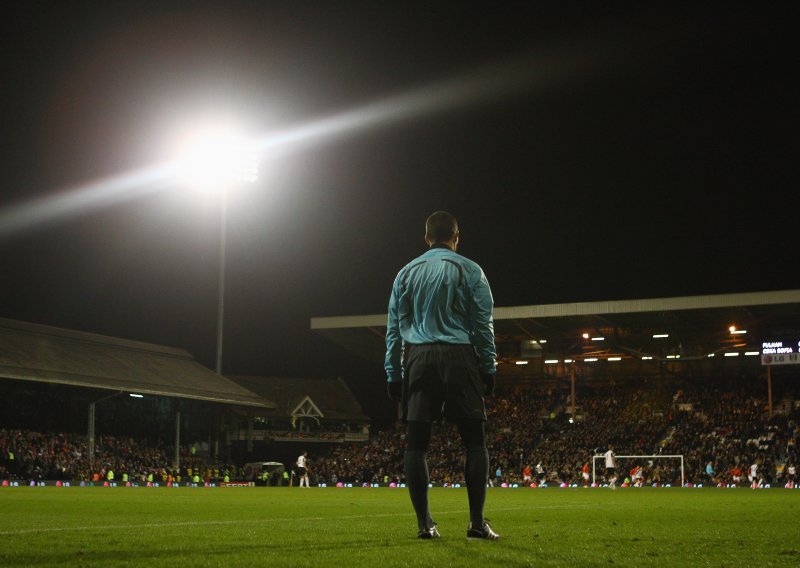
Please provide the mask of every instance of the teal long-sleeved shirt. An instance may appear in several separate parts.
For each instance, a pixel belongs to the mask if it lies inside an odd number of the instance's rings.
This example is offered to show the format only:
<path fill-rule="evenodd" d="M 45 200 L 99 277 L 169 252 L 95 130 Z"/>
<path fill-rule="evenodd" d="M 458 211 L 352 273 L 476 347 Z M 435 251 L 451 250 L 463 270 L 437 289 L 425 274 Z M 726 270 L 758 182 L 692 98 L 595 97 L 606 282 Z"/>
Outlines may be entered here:
<path fill-rule="evenodd" d="M 385 367 L 389 381 L 402 381 L 402 353 L 404 343 L 414 344 L 437 343 L 474 345 L 478 355 L 480 372 L 494 374 L 496 370 L 496 351 L 494 341 L 493 315 L 493 299 L 488 281 L 478 264 L 442 246 L 435 246 L 405 266 L 395 278 L 389 302 L 386 341 Z"/>

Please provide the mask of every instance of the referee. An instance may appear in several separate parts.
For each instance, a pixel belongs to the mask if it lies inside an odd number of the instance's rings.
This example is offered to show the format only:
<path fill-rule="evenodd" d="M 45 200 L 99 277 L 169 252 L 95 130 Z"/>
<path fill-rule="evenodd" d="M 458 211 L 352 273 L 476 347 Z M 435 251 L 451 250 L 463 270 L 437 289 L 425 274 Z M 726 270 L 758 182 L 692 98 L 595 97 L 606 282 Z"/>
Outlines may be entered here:
<path fill-rule="evenodd" d="M 449 212 L 437 211 L 426 219 L 425 238 L 429 250 L 402 268 L 394 282 L 388 308 L 385 367 L 388 377 L 388 392 L 391 399 L 402 403 L 402 418 L 407 425 L 406 448 L 404 463 L 406 481 L 418 523 L 418 538 L 429 539 L 440 537 L 437 526 L 431 517 L 428 504 L 429 476 L 427 454 L 433 423 L 445 418 L 457 425 L 465 450 L 465 473 L 470 513 L 467 539 L 499 539 L 483 516 L 489 465 L 489 458 L 485 440 L 486 413 L 483 398 L 493 393 L 496 369 L 491 290 L 482 269 L 475 263 L 456 253 L 459 242 L 458 222 Z"/>

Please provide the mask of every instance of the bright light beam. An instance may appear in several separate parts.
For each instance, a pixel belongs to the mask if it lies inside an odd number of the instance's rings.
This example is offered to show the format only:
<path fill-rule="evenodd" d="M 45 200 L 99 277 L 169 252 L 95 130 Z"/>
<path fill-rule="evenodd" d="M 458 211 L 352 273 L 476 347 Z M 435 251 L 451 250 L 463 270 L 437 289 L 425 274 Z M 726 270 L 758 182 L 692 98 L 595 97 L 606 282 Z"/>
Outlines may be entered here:
<path fill-rule="evenodd" d="M 63 191 L 57 195 L 41 197 L 7 208 L 0 212 L 0 238 L 67 217 L 111 206 L 161 190 L 165 181 L 169 178 L 172 167 L 156 166 L 122 174 Z"/>
<path fill-rule="evenodd" d="M 371 103 L 361 107 L 266 136 L 260 140 L 259 147 L 265 151 L 279 147 L 307 142 L 323 141 L 328 138 L 446 110 L 454 110 L 483 102 L 501 99 L 532 90 L 542 91 L 561 85 L 564 81 L 579 77 L 584 72 L 597 67 L 588 59 L 565 54 L 537 55 L 527 54 L 504 63 L 483 66 L 465 75 L 445 79 L 407 93 Z"/>
<path fill-rule="evenodd" d="M 583 80 L 596 74 L 613 63 L 630 62 L 632 57 L 628 44 L 620 38 L 620 30 L 605 30 L 605 35 L 583 42 L 567 41 L 551 50 L 525 54 L 501 64 L 484 65 L 467 74 L 449 78 L 403 94 L 258 138 L 255 144 L 259 154 L 281 148 L 326 141 L 362 130 L 435 113 L 474 105 L 481 102 L 495 101 L 525 92 L 540 93 L 563 85 L 571 80 Z M 43 197 L 11 206 L 0 212 L 0 238 L 53 221 L 110 206 L 173 186 L 182 178 L 183 164 L 178 160 L 125 173 L 60 192 L 54 196 Z"/>

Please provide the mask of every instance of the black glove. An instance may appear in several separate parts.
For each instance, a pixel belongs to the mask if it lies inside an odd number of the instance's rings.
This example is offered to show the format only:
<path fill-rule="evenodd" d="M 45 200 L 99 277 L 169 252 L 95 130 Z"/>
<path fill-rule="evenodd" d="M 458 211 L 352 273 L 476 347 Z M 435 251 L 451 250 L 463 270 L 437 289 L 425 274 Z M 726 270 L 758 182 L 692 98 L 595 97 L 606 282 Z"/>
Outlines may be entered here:
<path fill-rule="evenodd" d="M 400 402 L 402 398 L 402 381 L 388 381 L 387 384 L 387 391 L 389 399 L 395 402 Z"/>
<path fill-rule="evenodd" d="M 481 373 L 481 377 L 484 387 L 484 396 L 487 397 L 493 396 L 495 387 L 495 374 Z"/>

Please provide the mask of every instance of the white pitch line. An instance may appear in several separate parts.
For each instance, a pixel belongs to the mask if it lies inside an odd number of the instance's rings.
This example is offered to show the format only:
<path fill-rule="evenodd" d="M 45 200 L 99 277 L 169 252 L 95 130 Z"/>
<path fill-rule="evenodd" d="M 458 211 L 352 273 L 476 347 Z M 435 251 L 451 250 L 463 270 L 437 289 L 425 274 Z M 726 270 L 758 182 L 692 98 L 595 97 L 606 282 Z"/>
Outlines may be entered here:
<path fill-rule="evenodd" d="M 392 517 L 414 516 L 413 512 L 400 513 L 368 514 L 362 515 L 300 517 L 232 520 L 192 521 L 127 525 L 107 525 L 89 526 L 32 528 L 0 531 L 0 536 L 11 536 L 38 533 L 43 533 L 98 530 L 96 531 L 145 529 L 149 528 L 160 529 L 174 527 L 231 525 L 282 522 L 303 522 L 351 520 L 381 517 L 385 518 Z M 588 508 L 592 505 L 574 504 L 564 505 L 500 508 L 491 508 L 490 513 L 524 510 L 536 511 L 545 509 L 580 508 Z M 455 514 L 468 514 L 467 510 L 437 511 L 434 516 L 439 516 Z"/>

